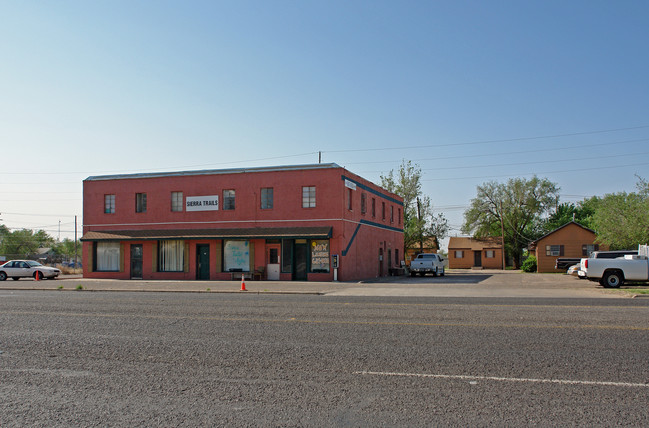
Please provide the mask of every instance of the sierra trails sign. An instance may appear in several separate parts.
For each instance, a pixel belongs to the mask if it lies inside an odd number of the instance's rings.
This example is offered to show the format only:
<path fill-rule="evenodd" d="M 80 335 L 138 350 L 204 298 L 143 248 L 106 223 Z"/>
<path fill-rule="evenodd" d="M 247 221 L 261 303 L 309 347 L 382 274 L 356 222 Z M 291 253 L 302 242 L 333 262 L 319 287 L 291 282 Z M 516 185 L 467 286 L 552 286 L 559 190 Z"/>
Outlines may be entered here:
<path fill-rule="evenodd" d="M 210 196 L 188 196 L 186 199 L 186 211 L 214 211 L 219 210 L 219 195 L 212 195 Z"/>

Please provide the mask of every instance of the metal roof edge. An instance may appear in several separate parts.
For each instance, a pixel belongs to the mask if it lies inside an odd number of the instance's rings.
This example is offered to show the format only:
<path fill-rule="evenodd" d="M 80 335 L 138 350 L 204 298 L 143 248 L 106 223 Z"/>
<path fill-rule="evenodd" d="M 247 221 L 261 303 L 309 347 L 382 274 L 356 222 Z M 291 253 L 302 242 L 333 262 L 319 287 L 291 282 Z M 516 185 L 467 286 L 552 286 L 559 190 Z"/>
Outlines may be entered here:
<path fill-rule="evenodd" d="M 310 164 L 292 165 L 245 168 L 216 169 L 202 170 L 194 170 L 170 172 L 157 172 L 143 173 L 121 174 L 105 175 L 89 176 L 83 181 L 92 181 L 113 180 L 147 178 L 171 177 L 186 176 L 211 175 L 250 173 L 264 172 L 291 171 L 325 169 L 335 169 L 337 168 L 344 169 L 336 163 L 323 163 L 321 164 Z"/>

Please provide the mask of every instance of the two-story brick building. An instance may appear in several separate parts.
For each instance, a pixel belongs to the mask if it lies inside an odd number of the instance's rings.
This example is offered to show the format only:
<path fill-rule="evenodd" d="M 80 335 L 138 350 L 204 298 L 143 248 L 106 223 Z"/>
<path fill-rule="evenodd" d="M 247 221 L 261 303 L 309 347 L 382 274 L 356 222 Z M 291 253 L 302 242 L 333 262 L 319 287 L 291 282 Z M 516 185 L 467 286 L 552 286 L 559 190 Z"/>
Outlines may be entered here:
<path fill-rule="evenodd" d="M 296 166 L 95 176 L 83 181 L 83 231 L 84 277 L 124 279 L 132 278 L 182 280 L 192 279 L 221 280 L 240 277 L 242 273 L 271 280 L 350 281 L 387 275 L 390 268 L 399 266 L 403 256 L 403 203 L 401 198 L 335 164 L 317 164 Z"/>

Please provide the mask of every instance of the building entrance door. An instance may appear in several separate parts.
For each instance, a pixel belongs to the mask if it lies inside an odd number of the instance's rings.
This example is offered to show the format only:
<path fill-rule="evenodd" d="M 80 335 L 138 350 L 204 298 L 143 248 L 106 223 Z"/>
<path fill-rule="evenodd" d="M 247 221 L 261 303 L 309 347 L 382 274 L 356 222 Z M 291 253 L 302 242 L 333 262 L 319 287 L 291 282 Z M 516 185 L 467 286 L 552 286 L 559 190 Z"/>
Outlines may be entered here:
<path fill-rule="evenodd" d="M 210 280 L 210 274 L 209 255 L 210 253 L 208 244 L 197 244 L 196 248 L 197 252 L 197 256 L 196 258 L 197 262 L 197 266 L 196 270 L 197 274 L 197 279 L 202 280 Z"/>
<path fill-rule="evenodd" d="M 481 256 L 481 251 L 474 251 L 474 267 L 482 267 Z"/>
<path fill-rule="evenodd" d="M 266 280 L 280 280 L 280 245 L 278 244 L 267 245 L 266 258 Z"/>
<path fill-rule="evenodd" d="M 308 257 L 308 245 L 305 243 L 307 242 L 301 243 L 296 242 L 295 247 L 295 265 L 293 279 L 297 281 L 307 281 L 307 273 L 308 265 L 307 267 Z"/>
<path fill-rule="evenodd" d="M 142 279 L 142 274 L 143 246 L 140 244 L 131 245 L 130 263 L 131 268 L 130 271 L 130 275 L 131 279 Z"/>

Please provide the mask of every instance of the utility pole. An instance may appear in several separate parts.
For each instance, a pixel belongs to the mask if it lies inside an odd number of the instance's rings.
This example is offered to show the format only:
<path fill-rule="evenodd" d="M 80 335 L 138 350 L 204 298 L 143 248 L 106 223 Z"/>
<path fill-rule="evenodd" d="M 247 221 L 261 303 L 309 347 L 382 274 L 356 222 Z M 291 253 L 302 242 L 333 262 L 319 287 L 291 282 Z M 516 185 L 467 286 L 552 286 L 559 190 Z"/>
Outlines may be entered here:
<path fill-rule="evenodd" d="M 78 260 L 77 241 L 77 217 L 75 214 L 75 226 L 74 243 L 75 253 L 74 268 L 76 268 L 76 265 Z"/>
<path fill-rule="evenodd" d="M 418 223 L 418 231 L 417 231 L 419 239 L 420 249 L 420 253 L 423 253 L 423 234 L 421 230 L 421 206 L 420 199 L 421 198 L 417 197 L 417 203 Z"/>
<path fill-rule="evenodd" d="M 504 220 L 502 206 L 502 200 L 500 203 L 500 213 L 501 233 L 502 254 L 502 269 L 505 270 L 505 255 L 504 224 Z"/>

